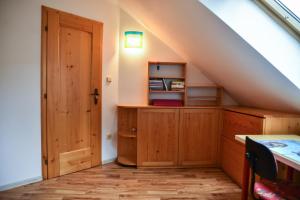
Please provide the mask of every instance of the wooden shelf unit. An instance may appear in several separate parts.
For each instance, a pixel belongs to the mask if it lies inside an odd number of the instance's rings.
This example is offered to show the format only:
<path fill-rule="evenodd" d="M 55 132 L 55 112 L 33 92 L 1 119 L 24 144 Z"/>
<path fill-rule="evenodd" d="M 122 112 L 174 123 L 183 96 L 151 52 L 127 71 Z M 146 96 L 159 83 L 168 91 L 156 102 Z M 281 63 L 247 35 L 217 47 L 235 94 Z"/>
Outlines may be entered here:
<path fill-rule="evenodd" d="M 176 80 L 185 82 L 186 78 L 186 63 L 180 62 L 150 62 L 152 61 L 148 62 L 148 104 L 152 106 L 152 100 L 155 99 L 171 99 L 180 100 L 182 101 L 184 106 L 185 98 L 185 93 L 186 91 L 185 87 L 181 90 L 171 90 L 171 81 L 176 81 Z M 150 83 L 149 85 L 150 80 L 163 80 L 165 81 L 168 88 L 168 90 L 166 90 L 165 85 L 163 89 L 164 90 L 151 90 L 150 87 Z"/>
<path fill-rule="evenodd" d="M 129 166 L 136 166 L 137 164 L 137 150 L 136 152 L 137 144 L 137 108 L 123 108 L 119 107 L 118 110 L 118 162 L 121 164 Z"/>
<path fill-rule="evenodd" d="M 223 95 L 223 88 L 219 86 L 212 86 L 196 85 L 192 85 L 190 86 L 186 86 L 186 90 L 185 101 L 187 106 L 220 106 L 222 105 Z"/>
<path fill-rule="evenodd" d="M 198 107 L 194 108 L 182 107 L 162 107 L 148 106 L 144 107 L 136 106 L 118 106 L 118 162 L 123 165 L 129 166 L 146 167 L 193 167 L 208 166 L 215 167 L 219 166 L 219 145 L 221 112 L 221 108 L 217 107 Z M 208 126 L 199 126 L 199 124 L 208 124 Z"/>
<path fill-rule="evenodd" d="M 138 136 L 131 134 L 125 134 L 119 133 L 119 136 L 125 138 L 135 138 Z"/>
<path fill-rule="evenodd" d="M 158 90 L 150 90 L 149 93 L 185 93 L 185 91 L 175 91 L 177 90 L 172 91 Z"/>
<path fill-rule="evenodd" d="M 118 156 L 118 162 L 123 165 L 130 166 L 134 166 L 138 165 L 136 164 L 136 160 L 132 159 L 134 160 L 130 160 L 130 158 L 122 156 Z"/>
<path fill-rule="evenodd" d="M 185 77 L 176 77 L 172 76 L 174 77 L 170 76 L 152 76 L 148 78 L 151 79 L 163 79 L 161 78 L 170 79 L 183 79 L 184 81 Z"/>

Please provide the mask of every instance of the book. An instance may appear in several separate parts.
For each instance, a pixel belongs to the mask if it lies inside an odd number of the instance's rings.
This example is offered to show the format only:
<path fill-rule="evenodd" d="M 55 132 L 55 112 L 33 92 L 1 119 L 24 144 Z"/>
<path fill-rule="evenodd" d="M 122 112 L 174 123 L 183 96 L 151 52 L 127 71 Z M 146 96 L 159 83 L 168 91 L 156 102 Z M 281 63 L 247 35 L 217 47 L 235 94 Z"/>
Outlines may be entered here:
<path fill-rule="evenodd" d="M 166 91 L 168 91 L 168 89 L 165 79 L 163 77 L 163 81 L 164 85 Z"/>
<path fill-rule="evenodd" d="M 164 90 L 164 84 L 162 79 L 150 79 L 149 82 L 149 89 L 152 90 L 157 90 L 155 91 L 160 90 Z"/>
<path fill-rule="evenodd" d="M 171 84 L 171 90 L 180 90 L 178 91 L 184 90 L 185 86 L 184 85 L 184 81 L 172 81 Z"/>

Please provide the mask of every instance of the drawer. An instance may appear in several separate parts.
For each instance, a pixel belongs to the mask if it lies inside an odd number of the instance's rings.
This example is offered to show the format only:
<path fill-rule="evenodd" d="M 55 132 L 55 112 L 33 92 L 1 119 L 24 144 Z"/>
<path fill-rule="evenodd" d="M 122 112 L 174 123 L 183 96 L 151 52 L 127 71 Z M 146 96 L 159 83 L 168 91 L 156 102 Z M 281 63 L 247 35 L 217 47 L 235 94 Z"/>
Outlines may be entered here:
<path fill-rule="evenodd" d="M 249 134 L 247 135 L 256 134 L 262 134 L 263 130 L 263 118 L 253 116 L 234 112 L 228 111 L 224 111 L 223 114 L 223 129 L 222 134 L 223 136 L 228 138 L 229 139 L 234 140 L 235 135 L 240 134 Z"/>
<path fill-rule="evenodd" d="M 222 137 L 221 142 L 221 165 L 223 169 L 237 184 L 241 186 L 242 184 L 243 166 L 245 149 L 244 145 L 234 141 L 230 140 L 226 137 Z"/>

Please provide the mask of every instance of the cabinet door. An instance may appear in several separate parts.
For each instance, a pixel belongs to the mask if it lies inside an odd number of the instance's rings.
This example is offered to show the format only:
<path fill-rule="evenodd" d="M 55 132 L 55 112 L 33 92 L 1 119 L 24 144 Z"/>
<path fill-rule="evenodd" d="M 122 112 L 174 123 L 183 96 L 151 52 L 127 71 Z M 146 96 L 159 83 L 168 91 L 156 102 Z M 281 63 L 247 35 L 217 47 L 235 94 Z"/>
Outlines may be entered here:
<path fill-rule="evenodd" d="M 138 166 L 177 166 L 178 148 L 178 133 L 179 113 L 178 109 L 139 109 L 138 114 L 138 131 L 137 135 L 138 145 Z"/>
<path fill-rule="evenodd" d="M 179 148 L 179 164 L 183 166 L 217 165 L 218 151 L 220 131 L 219 111 L 216 109 L 182 109 L 180 117 L 180 125 Z"/>

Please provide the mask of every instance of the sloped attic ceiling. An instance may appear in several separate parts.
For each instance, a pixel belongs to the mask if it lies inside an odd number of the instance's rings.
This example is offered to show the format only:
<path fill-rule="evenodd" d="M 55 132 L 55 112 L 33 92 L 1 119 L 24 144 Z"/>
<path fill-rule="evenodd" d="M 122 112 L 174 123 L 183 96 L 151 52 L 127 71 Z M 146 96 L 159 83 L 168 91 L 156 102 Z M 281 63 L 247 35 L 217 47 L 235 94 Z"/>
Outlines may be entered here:
<path fill-rule="evenodd" d="M 218 84 L 223 86 L 241 105 L 295 112 L 300 112 L 300 90 L 274 67 L 268 61 L 216 16 L 197 0 L 165 0 L 161 1 L 151 0 L 120 0 L 120 4 L 121 8 L 145 25 L 156 36 L 166 43 L 187 60 L 199 68 L 210 78 Z"/>

